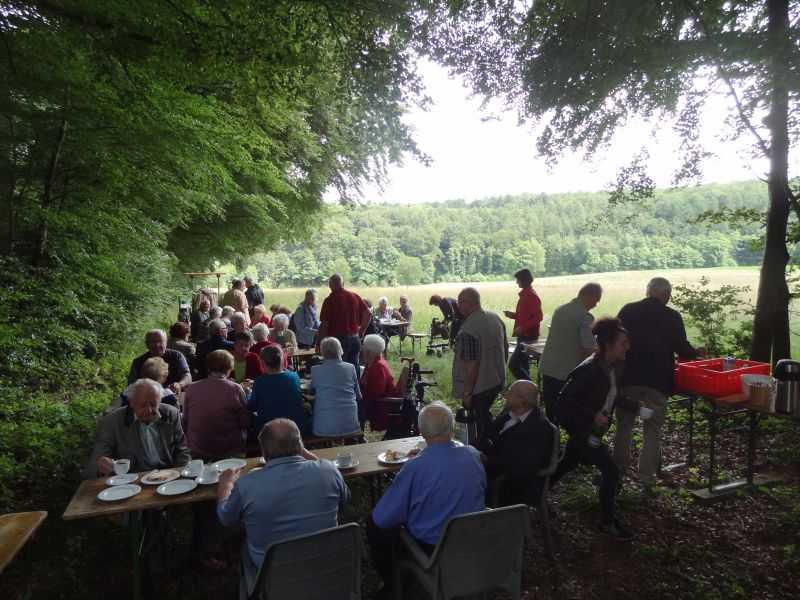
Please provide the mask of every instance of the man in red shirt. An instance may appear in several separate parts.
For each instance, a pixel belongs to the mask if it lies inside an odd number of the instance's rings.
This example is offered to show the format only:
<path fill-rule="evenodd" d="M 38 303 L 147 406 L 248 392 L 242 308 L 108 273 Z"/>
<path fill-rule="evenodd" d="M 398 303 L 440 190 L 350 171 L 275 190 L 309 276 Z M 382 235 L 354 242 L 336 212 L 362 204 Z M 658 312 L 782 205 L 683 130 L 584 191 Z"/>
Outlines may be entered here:
<path fill-rule="evenodd" d="M 518 302 L 515 311 L 504 311 L 505 316 L 514 320 L 514 327 L 512 335 L 516 336 L 517 343 L 508 365 L 511 372 L 516 379 L 531 380 L 530 373 L 529 360 L 522 348 L 522 343 L 530 343 L 538 339 L 540 331 L 540 326 L 543 316 L 540 299 L 532 287 L 533 276 L 530 270 L 526 268 L 514 273 L 517 284 L 521 289 Z"/>
<path fill-rule="evenodd" d="M 354 365 L 358 373 L 361 338 L 371 321 L 372 316 L 370 311 L 360 296 L 344 289 L 342 276 L 334 273 L 329 280 L 330 294 L 323 302 L 320 314 L 320 326 L 316 344 L 318 352 L 320 342 L 327 337 L 335 337 L 340 341 L 343 352 L 343 360 Z"/>

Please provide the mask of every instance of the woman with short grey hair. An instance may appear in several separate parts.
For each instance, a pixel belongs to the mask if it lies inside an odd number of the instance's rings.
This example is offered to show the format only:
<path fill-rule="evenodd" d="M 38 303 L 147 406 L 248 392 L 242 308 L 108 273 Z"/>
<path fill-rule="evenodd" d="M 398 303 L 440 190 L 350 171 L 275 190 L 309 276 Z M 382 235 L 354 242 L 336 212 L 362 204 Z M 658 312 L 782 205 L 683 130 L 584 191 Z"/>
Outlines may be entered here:
<path fill-rule="evenodd" d="M 359 381 L 366 417 L 373 431 L 386 431 L 389 426 L 389 411 L 393 405 L 380 400 L 390 397 L 404 397 L 410 368 L 405 364 L 396 385 L 388 364 L 383 355 L 386 345 L 385 341 L 380 335 L 371 334 L 364 337 L 362 344 L 362 359 L 365 367 Z"/>
<path fill-rule="evenodd" d="M 342 360 L 342 347 L 338 339 L 329 336 L 321 341 L 322 363 L 311 368 L 311 388 L 315 393 L 315 399 L 312 420 L 313 435 L 325 437 L 339 437 L 361 433 L 363 421 L 362 399 L 355 366 Z"/>
<path fill-rule="evenodd" d="M 278 313 L 272 318 L 272 328 L 269 333 L 268 340 L 278 344 L 290 354 L 297 348 L 297 339 L 294 332 L 288 329 L 290 319 L 286 314 Z"/>

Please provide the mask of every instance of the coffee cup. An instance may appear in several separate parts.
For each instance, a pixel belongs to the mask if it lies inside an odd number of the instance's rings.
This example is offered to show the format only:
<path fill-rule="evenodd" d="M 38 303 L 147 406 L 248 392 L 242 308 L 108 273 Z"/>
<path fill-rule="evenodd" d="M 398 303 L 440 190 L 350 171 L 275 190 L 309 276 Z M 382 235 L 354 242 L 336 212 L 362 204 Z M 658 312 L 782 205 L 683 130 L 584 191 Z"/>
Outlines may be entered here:
<path fill-rule="evenodd" d="M 337 453 L 336 460 L 338 466 L 345 468 L 351 466 L 353 463 L 353 455 L 349 452 L 343 451 Z"/>
<path fill-rule="evenodd" d="M 188 464 L 186 469 L 190 476 L 195 477 L 199 476 L 203 470 L 204 466 L 203 460 L 199 459 L 192 459 Z"/>
<path fill-rule="evenodd" d="M 130 468 L 130 459 L 119 459 L 114 461 L 113 469 L 116 475 L 123 475 L 127 474 Z"/>
<path fill-rule="evenodd" d="M 650 418 L 654 414 L 654 410 L 650 408 L 643 406 L 641 406 L 639 411 L 639 415 L 642 419 L 646 420 Z"/>
<path fill-rule="evenodd" d="M 204 465 L 202 468 L 200 477 L 207 482 L 212 482 L 218 480 L 219 473 L 213 465 L 209 464 L 210 465 Z"/>

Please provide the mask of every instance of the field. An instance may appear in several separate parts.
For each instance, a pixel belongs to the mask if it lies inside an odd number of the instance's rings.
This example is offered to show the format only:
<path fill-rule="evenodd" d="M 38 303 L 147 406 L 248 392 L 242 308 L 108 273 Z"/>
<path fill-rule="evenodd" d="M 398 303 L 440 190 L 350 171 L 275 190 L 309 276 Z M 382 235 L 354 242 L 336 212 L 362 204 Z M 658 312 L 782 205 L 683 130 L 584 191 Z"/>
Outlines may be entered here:
<path fill-rule="evenodd" d="M 602 284 L 604 291 L 603 299 L 593 312 L 598 317 L 616 314 L 624 304 L 644 297 L 647 282 L 654 276 L 666 276 L 674 285 L 681 284 L 696 285 L 703 276 L 709 278 L 713 287 L 727 284 L 750 287 L 750 300 L 754 301 L 758 282 L 758 270 L 754 268 L 714 268 L 703 269 L 621 272 L 541 278 L 535 280 L 534 287 L 542 299 L 544 315 L 542 335 L 546 336 L 550 316 L 555 308 L 575 297 L 579 288 L 590 280 Z M 390 306 L 397 306 L 400 294 L 406 294 L 414 311 L 411 331 L 428 332 L 432 317 L 441 317 L 440 311 L 427 303 L 432 294 L 456 297 L 459 291 L 468 285 L 472 285 L 480 291 L 484 308 L 494 311 L 502 316 L 502 309 L 514 310 L 518 289 L 514 281 L 469 284 L 465 283 L 444 283 L 405 287 L 385 288 L 378 287 L 368 288 L 353 287 L 348 288 L 376 304 L 379 297 L 387 296 Z M 451 355 L 439 358 L 418 352 L 417 356 L 424 368 L 433 370 L 440 386 L 432 394 L 443 400 L 449 398 Z M 302 299 L 305 289 L 265 289 L 266 304 L 279 303 L 294 308 Z M 395 343 L 388 353 L 395 374 L 399 370 L 397 347 Z M 318 287 L 318 304 L 328 293 L 328 286 Z M 409 354 L 410 344 L 405 343 L 404 354 Z M 509 333 L 512 322 L 504 317 Z"/>

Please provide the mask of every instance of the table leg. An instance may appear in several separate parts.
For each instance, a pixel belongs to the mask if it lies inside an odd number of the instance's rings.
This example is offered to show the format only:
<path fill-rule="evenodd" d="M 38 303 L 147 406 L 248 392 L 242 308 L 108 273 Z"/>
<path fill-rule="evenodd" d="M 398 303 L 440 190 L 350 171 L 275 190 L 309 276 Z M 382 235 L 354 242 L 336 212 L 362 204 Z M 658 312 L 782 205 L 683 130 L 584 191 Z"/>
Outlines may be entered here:
<path fill-rule="evenodd" d="M 715 485 L 716 459 L 717 420 L 718 418 L 716 406 L 712 404 L 711 411 L 709 417 L 709 438 L 710 442 L 709 455 L 709 462 L 708 485 L 709 493 L 713 494 Z"/>
<path fill-rule="evenodd" d="M 131 587 L 133 600 L 141 600 L 143 596 L 142 592 L 141 553 L 144 540 L 144 532 L 143 515 L 141 511 L 129 513 L 129 533 L 131 556 L 132 582 Z"/>
<path fill-rule="evenodd" d="M 754 479 L 756 444 L 759 415 L 755 412 L 757 411 L 750 410 L 748 415 L 749 421 L 748 452 L 747 458 L 746 477 L 748 485 L 753 485 Z"/>
<path fill-rule="evenodd" d="M 695 400 L 696 400 L 695 396 L 691 396 L 687 397 L 689 417 L 689 430 L 688 465 L 694 465 L 694 430 Z"/>

